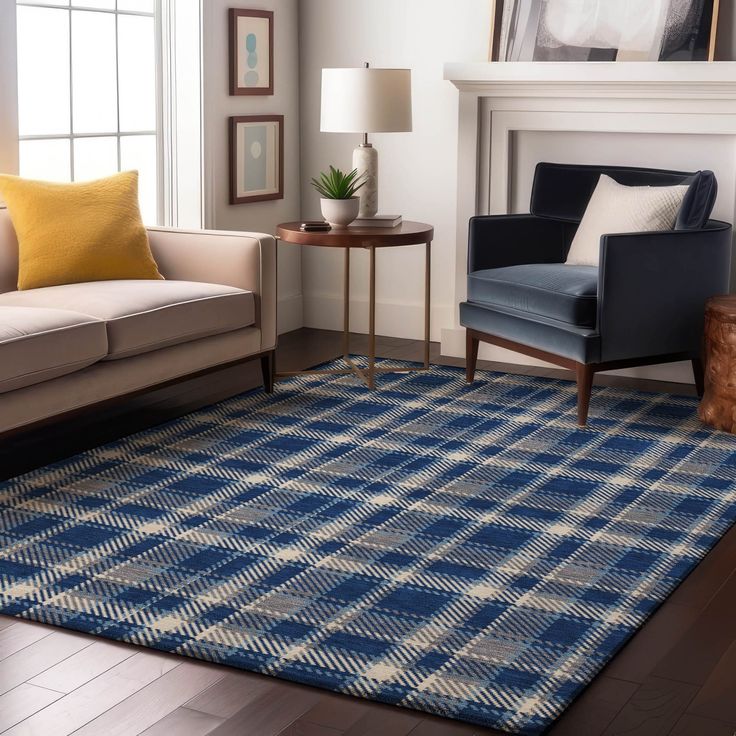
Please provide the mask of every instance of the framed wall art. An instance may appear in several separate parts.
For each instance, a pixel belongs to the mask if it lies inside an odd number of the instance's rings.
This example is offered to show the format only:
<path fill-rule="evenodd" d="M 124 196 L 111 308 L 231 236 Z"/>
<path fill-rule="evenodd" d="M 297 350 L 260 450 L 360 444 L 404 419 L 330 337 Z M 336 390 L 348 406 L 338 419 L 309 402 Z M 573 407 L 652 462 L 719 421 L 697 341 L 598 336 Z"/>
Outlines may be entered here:
<path fill-rule="evenodd" d="M 274 13 L 269 11 L 230 8 L 229 14 L 230 95 L 274 95 Z"/>
<path fill-rule="evenodd" d="M 284 133 L 283 129 L 284 117 L 280 115 L 249 115 L 229 117 L 230 191 L 230 204 L 238 204 L 279 199 L 283 199 L 284 166 L 283 161 Z"/>
<path fill-rule="evenodd" d="M 718 0 L 577 0 L 496 0 L 492 7 L 491 59 L 506 61 L 705 61 L 714 59 L 719 6 Z"/>

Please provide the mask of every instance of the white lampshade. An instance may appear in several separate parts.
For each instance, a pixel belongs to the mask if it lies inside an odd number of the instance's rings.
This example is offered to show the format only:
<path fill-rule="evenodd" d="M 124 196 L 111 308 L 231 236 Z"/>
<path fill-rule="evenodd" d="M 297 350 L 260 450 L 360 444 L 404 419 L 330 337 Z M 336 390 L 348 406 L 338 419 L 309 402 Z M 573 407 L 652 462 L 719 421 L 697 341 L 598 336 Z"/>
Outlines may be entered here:
<path fill-rule="evenodd" d="M 412 131 L 411 69 L 351 68 L 330 68 L 322 71 L 321 132 L 355 133 L 408 132 Z"/>

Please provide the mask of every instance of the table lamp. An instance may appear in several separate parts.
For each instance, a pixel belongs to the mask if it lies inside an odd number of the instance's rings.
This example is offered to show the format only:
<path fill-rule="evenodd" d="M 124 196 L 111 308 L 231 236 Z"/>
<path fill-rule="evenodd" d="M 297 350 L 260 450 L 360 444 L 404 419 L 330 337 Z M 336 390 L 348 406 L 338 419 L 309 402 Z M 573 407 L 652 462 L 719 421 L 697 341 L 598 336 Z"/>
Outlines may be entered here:
<path fill-rule="evenodd" d="M 367 183 L 360 191 L 360 219 L 374 218 L 378 211 L 378 153 L 368 139 L 368 133 L 393 132 L 412 132 L 411 69 L 392 69 L 372 68 L 367 64 L 362 68 L 331 68 L 322 70 L 321 123 L 321 132 L 358 133 L 363 134 L 363 141 L 353 154 L 353 168 L 366 177 Z"/>

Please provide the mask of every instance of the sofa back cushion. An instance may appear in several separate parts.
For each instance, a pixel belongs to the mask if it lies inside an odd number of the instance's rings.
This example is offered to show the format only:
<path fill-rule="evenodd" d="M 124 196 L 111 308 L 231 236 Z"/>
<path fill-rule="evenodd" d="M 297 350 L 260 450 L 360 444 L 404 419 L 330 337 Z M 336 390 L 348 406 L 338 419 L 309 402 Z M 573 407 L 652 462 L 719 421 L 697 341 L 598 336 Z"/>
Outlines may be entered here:
<path fill-rule="evenodd" d="M 14 229 L 7 209 L 0 205 L 0 293 L 16 290 L 18 274 L 18 244 Z"/>

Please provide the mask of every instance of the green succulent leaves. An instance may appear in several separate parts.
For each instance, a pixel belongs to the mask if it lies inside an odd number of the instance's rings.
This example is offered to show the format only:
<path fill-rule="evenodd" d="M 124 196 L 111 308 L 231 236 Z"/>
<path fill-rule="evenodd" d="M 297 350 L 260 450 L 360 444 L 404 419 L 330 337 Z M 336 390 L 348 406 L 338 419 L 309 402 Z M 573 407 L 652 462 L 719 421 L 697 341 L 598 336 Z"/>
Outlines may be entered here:
<path fill-rule="evenodd" d="M 321 196 L 327 199 L 332 199 L 339 200 L 350 199 L 355 196 L 356 192 L 368 182 L 364 175 L 359 176 L 356 168 L 347 174 L 330 165 L 329 172 L 322 172 L 318 178 L 312 178 L 311 183 Z"/>

